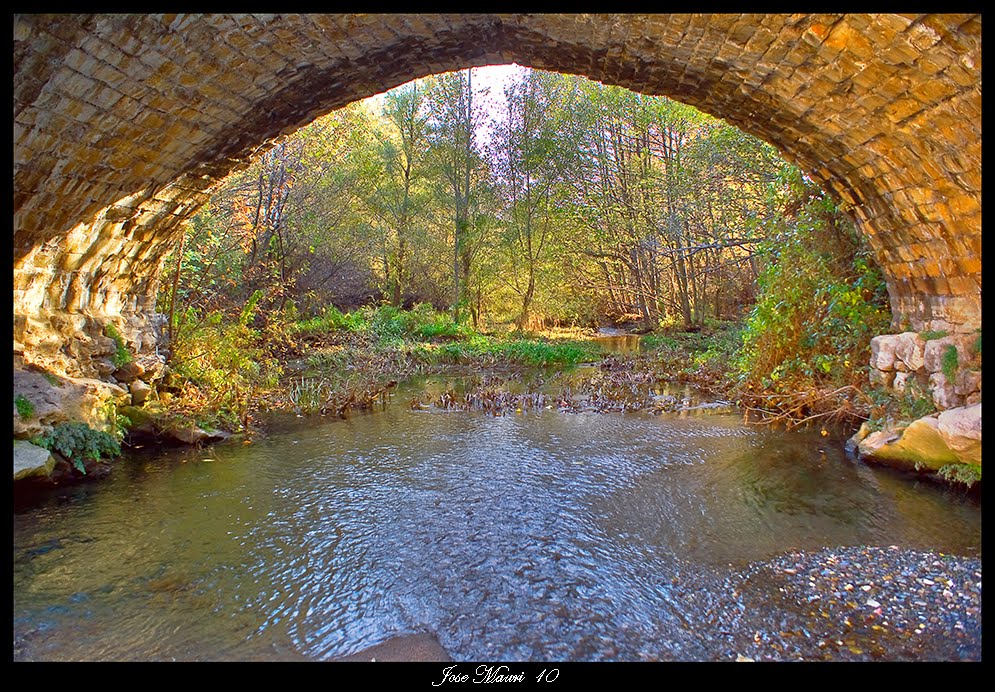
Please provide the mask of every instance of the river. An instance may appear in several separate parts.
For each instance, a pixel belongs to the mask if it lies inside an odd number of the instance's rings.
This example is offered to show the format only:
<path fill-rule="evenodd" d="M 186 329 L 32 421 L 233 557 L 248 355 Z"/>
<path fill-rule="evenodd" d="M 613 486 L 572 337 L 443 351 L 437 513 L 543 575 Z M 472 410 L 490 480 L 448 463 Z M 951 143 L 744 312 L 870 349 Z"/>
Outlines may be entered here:
<path fill-rule="evenodd" d="M 13 518 L 13 607 L 15 658 L 33 660 L 199 660 L 328 659 L 349 654 L 399 634 L 431 631 L 454 660 L 717 660 L 732 654 L 718 631 L 702 626 L 703 599 L 722 596 L 729 575 L 790 550 L 813 551 L 836 546 L 891 546 L 981 557 L 981 503 L 960 492 L 854 462 L 844 454 L 842 435 L 778 431 L 747 425 L 736 414 L 542 413 L 505 415 L 413 409 L 407 403 L 431 381 L 402 384 L 385 411 L 338 420 L 292 423 L 253 444 L 227 443 L 204 449 L 135 449 L 119 461 L 109 479 L 18 499 Z"/>

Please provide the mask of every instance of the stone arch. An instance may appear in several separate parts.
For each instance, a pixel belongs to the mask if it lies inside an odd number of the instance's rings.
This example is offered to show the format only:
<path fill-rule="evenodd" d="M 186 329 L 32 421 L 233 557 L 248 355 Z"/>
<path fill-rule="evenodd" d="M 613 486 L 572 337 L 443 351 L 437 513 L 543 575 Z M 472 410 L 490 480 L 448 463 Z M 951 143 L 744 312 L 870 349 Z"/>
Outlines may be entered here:
<path fill-rule="evenodd" d="M 14 21 L 14 353 L 69 371 L 92 374 L 86 349 L 75 351 L 70 335 L 96 334 L 111 319 L 142 352 L 153 348 L 154 302 L 160 264 L 213 185 L 281 137 L 333 109 L 424 75 L 478 65 L 514 62 L 538 68 L 574 73 L 646 93 L 667 95 L 718 116 L 775 145 L 847 205 L 885 272 L 897 327 L 971 330 L 981 323 L 981 15 L 765 15 L 435 15 L 21 15 Z"/>

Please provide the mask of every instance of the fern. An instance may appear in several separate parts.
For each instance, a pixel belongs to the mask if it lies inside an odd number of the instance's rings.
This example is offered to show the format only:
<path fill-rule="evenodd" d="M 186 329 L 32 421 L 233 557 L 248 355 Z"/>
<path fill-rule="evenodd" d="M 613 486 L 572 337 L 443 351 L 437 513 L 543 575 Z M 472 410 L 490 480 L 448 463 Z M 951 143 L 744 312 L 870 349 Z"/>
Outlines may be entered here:
<path fill-rule="evenodd" d="M 83 459 L 98 461 L 102 456 L 113 457 L 121 454 L 120 446 L 115 437 L 105 432 L 95 430 L 81 422 L 68 422 L 56 425 L 53 429 L 36 440 L 37 444 L 64 457 L 81 473 L 86 474 Z"/>

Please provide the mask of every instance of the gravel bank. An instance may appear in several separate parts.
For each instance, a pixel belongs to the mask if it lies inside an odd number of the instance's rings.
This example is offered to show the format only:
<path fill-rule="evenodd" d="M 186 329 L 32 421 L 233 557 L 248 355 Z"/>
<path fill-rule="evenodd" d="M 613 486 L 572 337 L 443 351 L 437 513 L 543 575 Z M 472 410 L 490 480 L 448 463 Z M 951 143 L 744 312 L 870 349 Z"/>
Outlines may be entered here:
<path fill-rule="evenodd" d="M 982 661 L 981 587 L 982 583 L 982 559 L 917 550 L 860 546 L 828 549 L 810 553 L 789 552 L 765 562 L 755 563 L 725 579 L 725 595 L 710 610 L 710 618 L 730 642 L 729 657 L 746 657 L 756 661 L 815 660 L 846 661 Z"/>

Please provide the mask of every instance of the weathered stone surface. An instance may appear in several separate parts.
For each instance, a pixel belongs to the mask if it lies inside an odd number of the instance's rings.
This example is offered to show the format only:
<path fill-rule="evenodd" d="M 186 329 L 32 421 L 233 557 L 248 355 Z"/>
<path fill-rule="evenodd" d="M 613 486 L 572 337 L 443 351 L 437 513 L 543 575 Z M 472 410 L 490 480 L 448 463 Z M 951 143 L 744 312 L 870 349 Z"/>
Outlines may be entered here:
<path fill-rule="evenodd" d="M 940 434 L 937 417 L 927 417 L 915 421 L 899 433 L 889 430 L 882 430 L 871 433 L 858 444 L 858 451 L 861 459 L 912 471 L 936 471 L 946 464 L 959 462 L 959 455 L 949 447 L 944 437 Z"/>
<path fill-rule="evenodd" d="M 908 371 L 913 372 L 923 367 L 924 361 L 924 347 L 926 342 L 916 332 L 906 332 L 898 335 L 894 352 L 896 362 L 902 363 Z"/>
<path fill-rule="evenodd" d="M 150 412 L 137 406 L 124 406 L 119 409 L 119 413 L 124 416 L 129 420 L 128 429 L 129 433 L 137 433 L 143 435 L 154 436 L 158 431 L 154 418 Z"/>
<path fill-rule="evenodd" d="M 982 380 L 982 374 L 980 370 L 963 370 L 957 373 L 954 386 L 955 393 L 961 396 L 968 396 L 976 392 L 980 392 Z"/>
<path fill-rule="evenodd" d="M 185 444 L 195 444 L 207 439 L 209 435 L 206 431 L 195 425 L 179 425 L 167 428 L 164 432 L 168 437 Z"/>
<path fill-rule="evenodd" d="M 898 335 L 880 335 L 871 339 L 871 352 L 870 365 L 872 369 L 884 372 L 890 372 L 894 370 L 894 366 L 898 344 Z"/>
<path fill-rule="evenodd" d="M 942 372 L 944 355 L 950 346 L 956 347 L 959 368 L 971 361 L 974 355 L 972 346 L 976 337 L 969 335 L 952 335 L 926 342 L 924 353 L 924 365 L 926 372 L 932 373 Z"/>
<path fill-rule="evenodd" d="M 855 434 L 848 439 L 844 446 L 846 453 L 854 457 L 858 456 L 859 452 L 859 443 L 865 439 L 870 434 L 871 430 L 867 422 L 863 422 Z"/>
<path fill-rule="evenodd" d="M 21 395 L 31 402 L 34 410 L 31 416 L 23 418 L 14 410 L 13 434 L 16 439 L 27 439 L 43 432 L 58 423 L 73 420 L 84 422 L 96 429 L 104 429 L 108 423 L 107 408 L 109 402 L 119 405 L 130 403 L 131 394 L 120 387 L 98 380 L 86 378 L 60 378 L 49 373 L 47 377 L 40 372 L 27 369 L 15 361 L 13 380 L 14 397 Z"/>
<path fill-rule="evenodd" d="M 953 408 L 943 412 L 937 417 L 938 425 L 938 431 L 948 446 L 957 456 L 961 462 L 982 465 L 981 449 L 982 419 L 981 402 L 970 406 Z"/>
<path fill-rule="evenodd" d="M 933 400 L 935 406 L 941 411 L 947 409 L 956 407 L 963 404 L 963 397 L 957 394 L 953 382 L 949 381 L 942 372 L 937 372 L 929 375 L 929 387 Z"/>
<path fill-rule="evenodd" d="M 874 385 L 879 385 L 883 387 L 887 387 L 891 386 L 893 381 L 896 377 L 896 373 L 892 371 L 883 371 L 872 368 L 868 371 L 869 382 Z"/>
<path fill-rule="evenodd" d="M 15 439 L 13 443 L 13 480 L 20 480 L 25 478 L 34 477 L 49 478 L 56 464 L 56 460 L 49 450 L 35 445 L 29 442 Z"/>
<path fill-rule="evenodd" d="M 981 14 L 937 14 L 902 17 L 899 29 L 888 14 L 780 15 L 601 14 L 261 15 L 63 15 L 15 14 L 13 38 L 13 187 L 14 349 L 29 361 L 77 377 L 97 373 L 91 355 L 107 348 L 78 345 L 97 336 L 106 320 L 115 321 L 136 357 L 154 352 L 160 318 L 153 310 L 159 273 L 166 254 L 216 182 L 285 134 L 340 106 L 432 72 L 513 60 L 539 68 L 580 74 L 647 93 L 665 94 L 718 116 L 773 144 L 848 206 L 886 276 L 895 324 L 966 332 L 981 325 Z M 926 20 L 939 39 L 927 47 L 911 39 Z"/>
<path fill-rule="evenodd" d="M 223 431 L 213 430 L 209 431 L 192 424 L 185 425 L 176 425 L 168 427 L 162 431 L 165 436 L 179 442 L 186 444 L 197 444 L 203 442 L 210 442 L 228 439 L 231 435 Z"/>
<path fill-rule="evenodd" d="M 896 392 L 901 393 L 905 391 L 906 385 L 911 373 L 904 373 L 900 372 L 895 374 L 895 377 L 892 383 L 892 387 Z"/>
<path fill-rule="evenodd" d="M 141 378 L 144 373 L 144 367 L 135 361 L 131 361 L 116 369 L 113 374 L 117 380 L 124 383 L 128 383 Z"/>
<path fill-rule="evenodd" d="M 152 390 L 150 386 L 141 380 L 136 380 L 130 383 L 129 387 L 132 397 L 132 404 L 135 406 L 139 406 L 145 402 Z"/>

